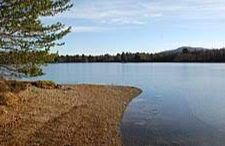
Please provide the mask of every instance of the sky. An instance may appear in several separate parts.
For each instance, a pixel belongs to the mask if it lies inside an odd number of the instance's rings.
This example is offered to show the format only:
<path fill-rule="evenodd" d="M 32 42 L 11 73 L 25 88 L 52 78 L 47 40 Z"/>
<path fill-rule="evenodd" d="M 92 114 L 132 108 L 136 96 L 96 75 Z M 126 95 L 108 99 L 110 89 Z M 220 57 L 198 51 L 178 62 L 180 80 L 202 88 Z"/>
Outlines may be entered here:
<path fill-rule="evenodd" d="M 95 55 L 108 53 L 113 54 L 124 52 L 158 52 L 166 50 L 175 49 L 182 46 L 204 47 L 211 48 L 220 48 L 225 46 L 225 0 L 72 0 L 74 7 L 69 11 L 52 18 L 48 18 L 49 22 L 61 21 L 68 26 L 72 26 L 72 32 L 62 40 L 65 44 L 62 48 L 57 48 L 60 54 L 91 54 Z"/>

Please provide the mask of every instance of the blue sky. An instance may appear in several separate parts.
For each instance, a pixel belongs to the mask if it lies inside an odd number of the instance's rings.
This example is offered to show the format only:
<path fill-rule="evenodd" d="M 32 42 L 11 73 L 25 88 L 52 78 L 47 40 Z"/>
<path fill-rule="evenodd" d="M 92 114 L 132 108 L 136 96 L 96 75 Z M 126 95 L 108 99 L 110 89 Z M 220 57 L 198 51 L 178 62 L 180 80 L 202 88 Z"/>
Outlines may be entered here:
<path fill-rule="evenodd" d="M 108 53 L 113 54 L 124 51 L 127 52 L 157 52 L 170 49 L 174 49 L 183 46 L 195 46 L 213 48 L 219 48 L 225 46 L 225 0 L 73 0 L 74 6 L 71 10 L 47 21 L 53 22 L 58 20 L 73 28 L 72 33 L 64 38 L 65 45 L 59 49 L 60 54 L 103 54 Z"/>

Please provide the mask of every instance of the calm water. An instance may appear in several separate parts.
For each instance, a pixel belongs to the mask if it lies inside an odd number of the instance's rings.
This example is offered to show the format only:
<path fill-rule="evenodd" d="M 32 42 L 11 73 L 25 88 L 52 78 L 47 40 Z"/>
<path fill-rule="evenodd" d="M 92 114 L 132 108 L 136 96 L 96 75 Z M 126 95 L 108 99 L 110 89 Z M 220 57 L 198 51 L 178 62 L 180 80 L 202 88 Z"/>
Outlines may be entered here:
<path fill-rule="evenodd" d="M 123 117 L 121 129 L 124 142 L 127 146 L 185 146 L 225 146 L 225 64 L 154 64 L 150 63 L 142 64 L 84 64 L 56 64 L 50 65 L 44 69 L 47 74 L 38 79 L 44 79 L 53 80 L 59 83 L 64 83 L 68 84 L 81 83 L 108 84 L 129 85 L 138 87 L 142 89 L 143 93 L 132 101 L 128 107 Z"/>

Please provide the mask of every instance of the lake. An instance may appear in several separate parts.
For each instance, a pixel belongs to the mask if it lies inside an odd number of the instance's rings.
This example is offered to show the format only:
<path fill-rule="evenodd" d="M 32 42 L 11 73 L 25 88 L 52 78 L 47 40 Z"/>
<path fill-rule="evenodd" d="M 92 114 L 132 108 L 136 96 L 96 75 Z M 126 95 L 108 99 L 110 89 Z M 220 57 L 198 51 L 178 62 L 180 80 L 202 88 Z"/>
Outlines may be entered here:
<path fill-rule="evenodd" d="M 122 121 L 120 130 L 121 130 L 123 140 L 126 146 L 201 146 L 225 146 L 225 64 L 198 64 L 166 63 L 142 63 L 138 64 L 104 63 L 79 63 L 75 64 L 51 64 L 44 68 L 45 75 L 35 79 L 45 79 L 52 80 L 58 83 L 71 84 L 83 83 L 100 84 L 125 85 L 138 87 L 142 89 L 143 93 L 132 101 L 127 108 Z"/>

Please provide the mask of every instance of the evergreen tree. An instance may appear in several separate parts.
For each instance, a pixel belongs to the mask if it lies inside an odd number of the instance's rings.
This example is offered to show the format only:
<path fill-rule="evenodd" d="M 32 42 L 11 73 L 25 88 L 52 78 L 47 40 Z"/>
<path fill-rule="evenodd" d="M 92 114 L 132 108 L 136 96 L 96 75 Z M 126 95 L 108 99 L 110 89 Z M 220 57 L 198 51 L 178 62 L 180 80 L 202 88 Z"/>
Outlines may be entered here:
<path fill-rule="evenodd" d="M 72 7 L 70 0 L 0 0 L 0 51 L 5 52 L 4 55 L 0 56 L 0 76 L 10 76 L 24 74 L 22 75 L 34 76 L 42 74 L 42 69 L 41 71 L 40 66 L 52 60 L 53 59 L 49 53 L 49 51 L 52 47 L 63 45 L 63 43 L 58 43 L 57 39 L 58 40 L 62 38 L 70 32 L 71 27 L 65 27 L 63 23 L 58 22 L 54 24 L 44 24 L 42 20 L 46 17 L 51 17 L 63 12 L 67 10 Z"/>

